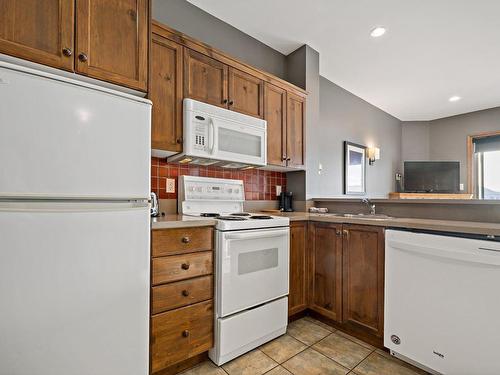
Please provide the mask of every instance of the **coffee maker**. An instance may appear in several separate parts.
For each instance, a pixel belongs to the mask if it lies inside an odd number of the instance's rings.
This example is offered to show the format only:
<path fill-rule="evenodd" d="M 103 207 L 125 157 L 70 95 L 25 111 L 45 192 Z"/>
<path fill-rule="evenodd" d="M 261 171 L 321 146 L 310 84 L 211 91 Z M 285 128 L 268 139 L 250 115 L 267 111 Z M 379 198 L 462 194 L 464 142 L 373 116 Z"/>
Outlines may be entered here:
<path fill-rule="evenodd" d="M 282 191 L 279 198 L 279 207 L 280 211 L 285 212 L 292 212 L 293 210 L 292 205 L 292 201 L 293 193 L 291 192 L 286 192 Z"/>

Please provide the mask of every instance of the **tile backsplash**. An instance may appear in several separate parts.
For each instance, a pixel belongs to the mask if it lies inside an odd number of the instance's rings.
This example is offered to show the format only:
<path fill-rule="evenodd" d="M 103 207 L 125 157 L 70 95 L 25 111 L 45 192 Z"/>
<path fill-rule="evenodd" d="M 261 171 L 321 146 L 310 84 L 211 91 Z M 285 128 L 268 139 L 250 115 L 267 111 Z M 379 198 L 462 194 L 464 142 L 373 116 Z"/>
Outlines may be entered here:
<path fill-rule="evenodd" d="M 244 181 L 245 197 L 246 200 L 276 200 L 276 185 L 281 186 L 282 190 L 286 190 L 286 173 L 268 171 L 253 169 L 244 171 L 223 169 L 219 167 L 204 167 L 192 165 L 185 165 L 168 163 L 163 159 L 152 157 L 151 160 L 151 190 L 156 193 L 160 199 L 177 199 L 178 181 L 178 177 L 182 175 L 187 175 L 209 177 L 233 179 L 239 179 Z M 175 179 L 175 193 L 167 193 L 166 188 L 167 178 Z"/>

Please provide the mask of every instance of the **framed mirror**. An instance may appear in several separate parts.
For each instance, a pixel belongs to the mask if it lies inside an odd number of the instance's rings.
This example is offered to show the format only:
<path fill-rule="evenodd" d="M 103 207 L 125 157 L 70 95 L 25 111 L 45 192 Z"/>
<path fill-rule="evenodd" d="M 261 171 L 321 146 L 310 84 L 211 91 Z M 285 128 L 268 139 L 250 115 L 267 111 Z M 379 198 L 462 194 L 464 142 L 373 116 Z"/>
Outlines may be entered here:
<path fill-rule="evenodd" d="M 366 192 L 366 146 L 344 141 L 344 194 L 351 195 L 364 195 Z"/>

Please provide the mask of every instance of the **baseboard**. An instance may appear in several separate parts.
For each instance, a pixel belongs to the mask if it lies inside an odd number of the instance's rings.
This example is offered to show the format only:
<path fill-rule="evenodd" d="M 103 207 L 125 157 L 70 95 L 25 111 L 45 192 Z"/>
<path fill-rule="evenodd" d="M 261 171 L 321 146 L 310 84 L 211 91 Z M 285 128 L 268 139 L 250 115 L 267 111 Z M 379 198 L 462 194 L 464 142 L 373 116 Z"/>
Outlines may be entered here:
<path fill-rule="evenodd" d="M 167 368 L 154 373 L 151 375 L 174 375 L 191 368 L 199 364 L 208 360 L 208 351 L 197 355 L 188 359 L 175 364 Z"/>

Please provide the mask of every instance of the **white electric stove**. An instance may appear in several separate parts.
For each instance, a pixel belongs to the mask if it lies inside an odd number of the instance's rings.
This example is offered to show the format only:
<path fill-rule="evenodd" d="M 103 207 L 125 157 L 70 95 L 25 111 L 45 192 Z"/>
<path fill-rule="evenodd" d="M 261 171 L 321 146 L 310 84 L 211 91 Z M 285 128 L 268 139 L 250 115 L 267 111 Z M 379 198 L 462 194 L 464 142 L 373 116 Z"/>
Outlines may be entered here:
<path fill-rule="evenodd" d="M 268 341 L 286 333 L 289 284 L 289 219 L 285 217 L 263 215 L 243 212 L 244 194 L 243 181 L 189 176 L 181 176 L 179 186 L 179 214 L 193 216 L 212 217 L 218 220 L 215 229 L 216 258 L 215 273 L 215 346 L 209 353 L 210 357 L 218 366 Z"/>

